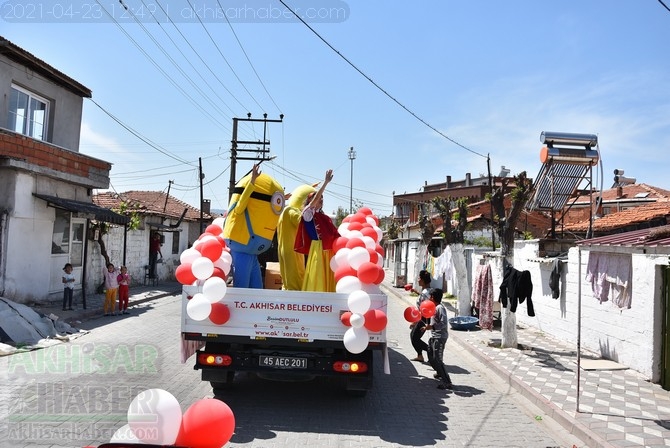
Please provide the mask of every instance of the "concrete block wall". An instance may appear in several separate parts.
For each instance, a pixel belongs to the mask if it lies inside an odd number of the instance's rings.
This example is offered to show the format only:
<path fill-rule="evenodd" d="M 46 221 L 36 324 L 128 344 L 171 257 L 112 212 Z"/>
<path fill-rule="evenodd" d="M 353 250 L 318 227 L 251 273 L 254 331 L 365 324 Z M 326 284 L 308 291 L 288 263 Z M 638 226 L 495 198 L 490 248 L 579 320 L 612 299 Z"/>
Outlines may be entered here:
<path fill-rule="evenodd" d="M 567 262 L 563 263 L 561 279 L 561 293 L 558 299 L 552 299 L 549 278 L 553 259 L 538 259 L 535 255 L 536 242 L 519 241 L 515 245 L 514 265 L 517 270 L 529 270 L 533 283 L 533 301 L 536 317 L 529 317 L 524 304 L 517 309 L 517 322 L 530 326 L 561 340 L 573 343 L 577 347 L 578 334 L 581 341 L 582 355 L 586 356 L 589 352 L 615 361 L 639 372 L 648 379 L 655 382 L 660 379 L 661 283 L 661 273 L 660 266 L 668 264 L 668 254 L 644 254 L 641 248 L 616 247 L 581 249 L 581 270 L 579 250 L 575 247 L 569 250 Z M 631 309 L 621 309 L 609 302 L 600 303 L 593 295 L 590 283 L 585 280 L 588 260 L 590 250 L 631 254 L 632 266 L 631 295 L 632 293 Z M 581 326 L 577 325 L 581 309 Z M 495 285 L 499 285 L 499 280 L 494 279 Z"/>

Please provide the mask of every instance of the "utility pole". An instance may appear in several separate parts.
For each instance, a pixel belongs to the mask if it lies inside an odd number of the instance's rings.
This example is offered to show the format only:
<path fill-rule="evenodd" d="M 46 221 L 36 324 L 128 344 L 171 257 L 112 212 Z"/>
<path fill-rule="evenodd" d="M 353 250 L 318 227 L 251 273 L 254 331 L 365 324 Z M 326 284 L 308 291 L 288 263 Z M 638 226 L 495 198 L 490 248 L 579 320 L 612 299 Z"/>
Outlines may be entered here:
<path fill-rule="evenodd" d="M 203 204 L 204 200 L 203 199 L 203 183 L 204 175 L 202 171 L 202 161 L 199 156 L 199 171 L 200 203 L 200 234 L 204 233 L 204 223 Z"/>
<path fill-rule="evenodd" d="M 280 114 L 279 119 L 268 119 L 265 112 L 262 119 L 257 119 L 251 118 L 251 113 L 247 113 L 247 118 L 233 118 L 233 133 L 231 143 L 231 172 L 229 186 L 229 202 L 232 197 L 236 182 L 236 166 L 237 160 L 251 160 L 260 162 L 272 159 L 267 155 L 270 151 L 269 147 L 270 141 L 266 139 L 267 127 L 267 123 L 279 123 L 283 121 L 284 114 Z M 263 122 L 263 141 L 242 141 L 237 139 L 238 131 L 238 124 L 240 121 L 245 122 Z M 238 157 L 238 152 L 252 152 L 256 153 L 256 157 Z M 261 145 L 255 149 L 240 149 L 237 145 Z"/>
<path fill-rule="evenodd" d="M 350 177 L 350 204 L 349 213 L 352 214 L 353 212 L 353 163 L 356 157 L 356 153 L 354 150 L 353 145 L 348 152 L 348 157 L 351 162 Z"/>

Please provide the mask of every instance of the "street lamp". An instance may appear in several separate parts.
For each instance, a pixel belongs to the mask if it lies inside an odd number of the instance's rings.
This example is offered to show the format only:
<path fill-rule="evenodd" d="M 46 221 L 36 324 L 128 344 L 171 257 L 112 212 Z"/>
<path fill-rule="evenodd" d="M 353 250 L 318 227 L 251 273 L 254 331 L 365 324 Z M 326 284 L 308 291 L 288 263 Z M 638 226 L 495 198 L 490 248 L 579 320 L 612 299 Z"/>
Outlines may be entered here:
<path fill-rule="evenodd" d="M 350 174 L 351 172 L 350 183 L 350 206 L 349 213 L 352 214 L 353 212 L 353 163 L 356 157 L 356 152 L 355 152 L 353 147 L 350 147 L 350 149 L 348 152 L 348 157 L 351 162 L 351 167 Z"/>

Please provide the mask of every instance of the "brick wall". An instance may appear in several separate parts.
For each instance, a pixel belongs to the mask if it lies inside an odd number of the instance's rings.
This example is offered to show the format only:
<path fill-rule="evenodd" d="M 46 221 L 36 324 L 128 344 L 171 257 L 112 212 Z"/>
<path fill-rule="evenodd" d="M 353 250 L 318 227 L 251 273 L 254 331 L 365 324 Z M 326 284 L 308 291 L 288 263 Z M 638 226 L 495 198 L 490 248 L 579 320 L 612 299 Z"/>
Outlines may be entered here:
<path fill-rule="evenodd" d="M 25 136 L 0 129 L 0 157 L 7 157 L 12 159 L 21 160 L 31 164 L 69 174 L 86 178 L 90 178 L 94 173 L 107 172 L 111 171 L 111 163 L 96 159 Z"/>

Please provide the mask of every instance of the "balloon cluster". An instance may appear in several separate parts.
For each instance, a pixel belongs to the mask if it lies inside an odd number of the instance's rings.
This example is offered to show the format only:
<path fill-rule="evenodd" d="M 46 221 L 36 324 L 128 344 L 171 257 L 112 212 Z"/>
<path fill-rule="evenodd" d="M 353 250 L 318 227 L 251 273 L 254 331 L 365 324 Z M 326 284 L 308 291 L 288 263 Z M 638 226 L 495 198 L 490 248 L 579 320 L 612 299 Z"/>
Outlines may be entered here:
<path fill-rule="evenodd" d="M 371 309 L 371 294 L 380 293 L 379 284 L 383 281 L 385 273 L 383 267 L 384 251 L 380 244 L 383 232 L 379 227 L 379 220 L 368 207 L 362 207 L 356 213 L 346 216 L 338 228 L 340 235 L 333 244 L 334 255 L 331 260 L 330 265 L 336 279 L 336 293 L 349 293 L 348 300 L 349 311 L 342 314 L 341 320 L 344 325 L 351 327 L 344 334 L 343 340 L 346 350 L 355 354 L 363 352 L 369 344 L 369 332 L 380 332 L 387 326 L 387 317 L 383 310 Z"/>
<path fill-rule="evenodd" d="M 111 438 L 110 443 L 141 444 L 152 444 L 168 446 L 187 446 L 191 448 L 219 448 L 226 444 L 232 436 L 235 426 L 235 418 L 229 406 L 218 399 L 202 399 L 195 402 L 182 414 L 181 406 L 175 397 L 170 393 L 162 389 L 149 389 L 140 393 L 131 401 L 127 414 L 128 423 L 117 430 Z"/>
<path fill-rule="evenodd" d="M 190 248 L 183 251 L 180 256 L 180 263 L 175 272 L 175 277 L 181 284 L 202 286 L 202 292 L 197 293 L 190 297 L 186 310 L 191 319 L 201 321 L 209 318 L 214 324 L 223 325 L 230 319 L 230 309 L 222 302 L 227 290 L 226 280 L 232 264 L 232 258 L 224 240 L 221 235 L 223 230 L 224 218 L 216 218 L 205 230 Z"/>
<path fill-rule="evenodd" d="M 410 306 L 405 309 L 404 313 L 404 317 L 409 323 L 418 322 L 422 317 L 427 318 L 431 318 L 436 312 L 436 305 L 432 301 L 428 300 L 424 300 L 418 307 L 414 306 Z"/>

